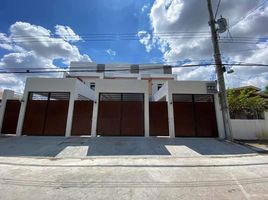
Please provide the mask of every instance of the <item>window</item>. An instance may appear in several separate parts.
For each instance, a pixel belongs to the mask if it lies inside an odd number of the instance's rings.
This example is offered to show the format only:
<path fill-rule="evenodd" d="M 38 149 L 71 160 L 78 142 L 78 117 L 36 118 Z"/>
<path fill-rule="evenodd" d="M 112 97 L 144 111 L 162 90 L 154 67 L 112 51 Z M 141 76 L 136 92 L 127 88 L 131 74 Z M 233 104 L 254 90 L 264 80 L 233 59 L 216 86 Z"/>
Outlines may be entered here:
<path fill-rule="evenodd" d="M 131 65 L 131 67 L 130 72 L 133 73 L 137 73 L 138 75 L 139 71 L 139 65 Z"/>
<path fill-rule="evenodd" d="M 105 64 L 98 64 L 97 66 L 97 70 L 96 70 L 98 73 L 106 71 L 105 70 Z"/>
<path fill-rule="evenodd" d="M 91 83 L 90 84 L 90 88 L 93 90 L 95 90 L 95 83 L 93 82 Z"/>
<path fill-rule="evenodd" d="M 163 66 L 164 75 L 165 74 L 172 74 L 172 67 L 170 66 Z"/>
<path fill-rule="evenodd" d="M 164 84 L 157 84 L 157 90 L 160 90 L 163 85 Z"/>

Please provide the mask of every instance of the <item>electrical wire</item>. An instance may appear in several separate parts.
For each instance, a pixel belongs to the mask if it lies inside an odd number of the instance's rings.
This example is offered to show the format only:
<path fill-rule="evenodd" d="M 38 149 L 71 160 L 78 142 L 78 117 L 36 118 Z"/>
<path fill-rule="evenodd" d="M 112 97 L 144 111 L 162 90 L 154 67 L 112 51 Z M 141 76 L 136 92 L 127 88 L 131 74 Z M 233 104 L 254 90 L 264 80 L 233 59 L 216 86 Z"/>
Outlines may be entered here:
<path fill-rule="evenodd" d="M 15 68 L 11 71 L 7 69 L 6 68 L 4 72 L 1 68 L 0 73 L 1 74 L 25 74 L 36 73 L 40 74 L 47 73 L 53 73 L 72 72 L 95 72 L 98 70 L 96 69 L 87 69 L 90 67 L 73 67 L 75 68 L 63 69 L 53 69 L 55 68 L 45 70 L 40 68 L 38 70 L 33 68 L 29 68 L 24 71 L 21 70 L 23 69 L 15 69 Z M 206 63 L 204 64 L 199 64 L 179 65 L 170 65 L 172 69 L 173 68 L 184 68 L 201 67 L 216 66 L 216 64 L 214 63 Z M 250 67 L 254 66 L 257 67 L 268 67 L 268 64 L 250 63 L 224 63 L 221 65 L 241 66 L 246 67 Z M 132 68 L 128 67 L 122 67 L 120 68 L 106 69 L 102 72 L 115 72 L 128 71 Z M 142 71 L 146 71 L 159 69 L 163 69 L 163 66 L 159 66 L 155 67 L 140 67 L 139 70 Z"/>
<path fill-rule="evenodd" d="M 264 5 L 268 2 L 267 0 L 264 0 L 262 3 L 256 6 L 252 9 L 248 11 L 246 15 L 241 17 L 240 19 L 230 26 L 229 25 L 229 29 L 233 28 L 234 27 L 242 21 L 244 20 L 251 15 L 251 14 Z"/>
<path fill-rule="evenodd" d="M 214 19 L 218 18 L 217 17 L 218 12 L 220 4 L 221 4 L 221 0 L 219 0 L 217 6 Z"/>

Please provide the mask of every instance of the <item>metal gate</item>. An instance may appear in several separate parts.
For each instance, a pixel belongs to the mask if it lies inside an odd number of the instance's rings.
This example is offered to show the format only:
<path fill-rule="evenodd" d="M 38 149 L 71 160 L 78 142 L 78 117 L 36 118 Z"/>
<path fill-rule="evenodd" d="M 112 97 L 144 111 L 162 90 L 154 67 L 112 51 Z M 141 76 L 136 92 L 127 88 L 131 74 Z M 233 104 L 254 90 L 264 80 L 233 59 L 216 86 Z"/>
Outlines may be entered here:
<path fill-rule="evenodd" d="M 149 110 L 150 128 L 150 136 L 169 136 L 168 114 L 167 106 L 167 102 L 149 102 Z"/>
<path fill-rule="evenodd" d="M 101 93 L 99 99 L 98 119 L 97 126 L 97 134 L 104 136 L 144 136 L 144 100 L 143 94 L 139 93 Z"/>
<path fill-rule="evenodd" d="M 68 111 L 69 103 L 69 98 L 70 94 L 63 92 L 30 92 L 29 95 L 25 114 L 23 128 L 23 135 L 44 136 L 64 136 L 66 127 Z"/>
<path fill-rule="evenodd" d="M 215 110 L 214 101 L 213 95 L 202 95 L 180 94 L 174 94 L 173 97 L 174 120 L 175 128 L 175 136 L 180 137 L 214 137 L 218 136 Z"/>
<path fill-rule="evenodd" d="M 1 132 L 3 134 L 16 134 L 16 130 L 19 116 L 20 108 L 21 104 L 19 100 L 7 100 L 5 110 L 2 127 Z"/>
<path fill-rule="evenodd" d="M 217 125 L 215 109 L 214 103 L 212 95 L 194 95 L 195 110 L 196 120 L 196 135 L 199 137 L 216 137 L 218 136 Z"/>
<path fill-rule="evenodd" d="M 73 136 L 86 135 L 90 135 L 91 133 L 92 118 L 93 106 L 93 101 L 86 101 L 78 100 L 74 102 L 74 108 L 72 124 L 72 134 Z"/>

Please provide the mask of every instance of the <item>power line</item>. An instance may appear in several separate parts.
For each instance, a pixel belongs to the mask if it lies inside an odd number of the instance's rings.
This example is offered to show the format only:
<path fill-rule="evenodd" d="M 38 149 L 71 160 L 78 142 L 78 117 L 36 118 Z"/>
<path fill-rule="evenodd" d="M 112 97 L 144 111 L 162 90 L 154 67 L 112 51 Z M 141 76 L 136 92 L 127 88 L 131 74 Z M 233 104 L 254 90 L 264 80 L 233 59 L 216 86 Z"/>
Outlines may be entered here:
<path fill-rule="evenodd" d="M 217 6 L 214 19 L 218 18 L 217 17 L 217 14 L 219 9 L 220 3 L 221 5 L 221 0 L 219 0 Z"/>
<path fill-rule="evenodd" d="M 268 1 L 266 0 L 264 0 L 262 3 L 256 6 L 252 9 L 248 11 L 246 15 L 242 17 L 237 21 L 228 28 L 230 29 L 234 27 L 242 21 L 244 20 L 254 12 L 262 6 Z"/>
<path fill-rule="evenodd" d="M 88 69 L 88 67 L 74 67 L 76 68 L 62 69 L 53 69 L 55 68 L 49 69 L 43 69 L 39 68 L 17 69 L 13 68 L 12 72 L 7 70 L 9 69 L 6 69 L 6 71 L 0 70 L 0 74 L 31 74 L 39 73 L 37 74 L 52 73 L 72 72 L 95 72 L 98 70 L 96 69 Z M 172 68 L 186 68 L 215 66 L 217 64 L 213 63 L 206 63 L 202 64 L 198 64 L 180 65 L 174 65 L 170 67 Z M 268 64 L 248 63 L 224 63 L 221 65 L 241 66 L 246 67 L 250 67 L 254 66 L 259 67 L 268 67 Z M 119 72 L 128 71 L 132 68 L 128 67 L 122 67 L 120 68 L 106 69 L 102 72 Z M 164 67 L 162 66 L 158 66 L 156 67 L 142 67 L 138 69 L 141 71 L 148 71 L 152 70 L 161 69 Z"/>

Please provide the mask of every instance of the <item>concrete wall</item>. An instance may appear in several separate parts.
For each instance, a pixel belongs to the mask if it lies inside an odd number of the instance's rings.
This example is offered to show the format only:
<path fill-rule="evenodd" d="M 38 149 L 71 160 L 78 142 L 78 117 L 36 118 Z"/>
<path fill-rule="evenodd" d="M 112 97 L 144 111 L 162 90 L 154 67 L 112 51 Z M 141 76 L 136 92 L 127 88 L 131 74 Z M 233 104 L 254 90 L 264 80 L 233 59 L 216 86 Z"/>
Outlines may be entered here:
<path fill-rule="evenodd" d="M 80 94 L 91 99 L 95 99 L 93 98 L 94 96 L 93 91 L 88 88 L 76 78 L 28 78 L 26 81 L 24 92 L 21 105 L 18 123 L 17 128 L 16 135 L 19 136 L 22 134 L 22 130 L 24 119 L 27 104 L 28 96 L 29 92 L 69 92 L 70 96 L 68 112 L 66 128 L 66 136 L 70 136 L 71 134 L 72 119 L 73 115 L 74 101 L 78 98 L 78 94 Z"/>
<path fill-rule="evenodd" d="M 96 136 L 99 99 L 99 93 L 144 93 L 144 112 L 145 136 L 149 137 L 149 99 L 148 80 L 127 80 L 105 79 L 95 79 L 95 91 L 92 90 L 87 86 L 75 78 L 27 78 L 26 84 L 21 106 L 17 130 L 17 134 L 18 136 L 22 134 L 22 129 L 26 107 L 28 95 L 29 92 L 70 92 L 70 99 L 69 106 L 66 129 L 66 136 L 70 136 L 71 134 L 72 119 L 73 115 L 74 102 L 78 97 L 79 94 L 84 96 L 94 101 L 91 134 L 92 137 Z M 152 98 L 153 101 L 165 100 L 168 104 L 169 128 L 170 137 L 175 137 L 174 115 L 173 110 L 173 101 L 172 94 L 207 94 L 206 81 L 180 81 L 170 80 L 165 82 L 161 89 L 154 94 Z M 224 137 L 223 125 L 221 112 L 218 97 L 218 93 L 214 95 L 216 113 L 219 135 L 219 137 Z"/>
<path fill-rule="evenodd" d="M 162 88 L 153 95 L 152 100 L 155 101 L 159 101 L 165 98 L 168 103 L 169 126 L 169 128 L 170 137 L 175 137 L 175 126 L 174 122 L 173 103 L 173 99 L 172 95 L 175 94 L 207 94 L 207 89 L 206 85 L 207 81 L 176 81 L 171 80 L 166 82 Z M 214 94 L 215 110 L 216 114 L 217 124 L 219 136 L 220 138 L 224 138 L 224 128 L 223 124 L 221 108 L 220 107 L 218 94 Z"/>
<path fill-rule="evenodd" d="M 231 122 L 232 126 L 233 138 L 235 139 L 248 140 L 267 139 L 268 139 L 268 120 L 252 120 L 232 119 Z"/>
<path fill-rule="evenodd" d="M 112 80 L 104 79 L 102 80 L 96 80 L 95 91 L 95 96 L 93 109 L 92 126 L 92 132 L 90 136 L 95 137 L 97 133 L 96 132 L 97 126 L 99 95 L 99 93 L 143 93 L 144 95 L 144 112 L 145 136 L 148 137 L 149 135 L 149 101 L 148 86 L 148 82 L 144 80 Z"/>

